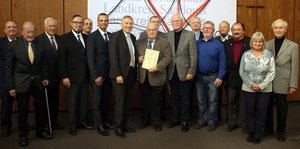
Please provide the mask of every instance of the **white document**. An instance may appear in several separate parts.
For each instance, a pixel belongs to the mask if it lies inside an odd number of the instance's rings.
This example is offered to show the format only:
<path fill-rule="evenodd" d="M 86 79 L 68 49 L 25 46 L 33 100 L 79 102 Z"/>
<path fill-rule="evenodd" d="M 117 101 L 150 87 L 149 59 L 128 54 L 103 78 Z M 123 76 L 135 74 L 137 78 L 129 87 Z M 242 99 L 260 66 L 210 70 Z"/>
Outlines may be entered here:
<path fill-rule="evenodd" d="M 147 69 L 149 69 L 157 66 L 157 64 L 159 56 L 160 51 L 150 49 L 146 49 L 144 59 L 142 66 L 142 68 Z"/>

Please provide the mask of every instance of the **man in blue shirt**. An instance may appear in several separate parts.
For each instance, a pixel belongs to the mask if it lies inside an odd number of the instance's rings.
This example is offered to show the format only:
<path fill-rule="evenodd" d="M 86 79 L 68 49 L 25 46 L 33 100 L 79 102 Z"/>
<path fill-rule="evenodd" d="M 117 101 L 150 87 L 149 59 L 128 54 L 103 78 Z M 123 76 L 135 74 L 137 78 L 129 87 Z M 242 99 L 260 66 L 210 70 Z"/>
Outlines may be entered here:
<path fill-rule="evenodd" d="M 217 118 L 218 94 L 219 88 L 221 86 L 223 78 L 226 73 L 226 58 L 225 54 L 224 45 L 219 41 L 212 37 L 215 30 L 214 27 L 214 23 L 210 21 L 206 21 L 203 26 L 203 32 L 204 38 L 197 41 L 198 53 L 198 60 L 196 78 L 196 85 L 199 113 L 198 121 L 194 127 L 194 128 L 199 129 L 207 125 L 208 125 L 207 130 L 211 131 L 215 130 L 216 126 Z"/>

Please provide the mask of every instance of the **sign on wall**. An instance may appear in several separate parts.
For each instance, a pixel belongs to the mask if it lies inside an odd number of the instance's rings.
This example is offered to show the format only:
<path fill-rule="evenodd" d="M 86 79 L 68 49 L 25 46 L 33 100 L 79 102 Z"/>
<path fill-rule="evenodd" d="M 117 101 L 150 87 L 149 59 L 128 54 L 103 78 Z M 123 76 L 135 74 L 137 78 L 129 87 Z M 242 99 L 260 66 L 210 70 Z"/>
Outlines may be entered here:
<path fill-rule="evenodd" d="M 109 23 L 108 31 L 113 32 L 120 30 L 121 28 L 120 24 L 123 16 L 128 15 L 132 16 L 134 20 L 134 28 L 132 32 L 138 39 L 140 32 L 144 31 L 149 21 L 150 17 L 155 15 L 162 18 L 162 22 L 159 30 L 163 32 L 167 32 L 173 30 L 171 24 L 171 18 L 173 14 L 179 13 L 183 17 L 184 21 L 183 27 L 191 31 L 190 25 L 190 21 L 193 17 L 197 17 L 201 19 L 202 24 L 206 21 L 210 21 L 214 22 L 216 27 L 216 32 L 218 29 L 218 25 L 221 21 L 225 20 L 232 24 L 236 21 L 236 0 L 88 0 L 88 17 L 92 19 L 94 23 L 93 31 L 97 29 L 97 16 L 101 13 L 105 13 L 109 15 Z"/>

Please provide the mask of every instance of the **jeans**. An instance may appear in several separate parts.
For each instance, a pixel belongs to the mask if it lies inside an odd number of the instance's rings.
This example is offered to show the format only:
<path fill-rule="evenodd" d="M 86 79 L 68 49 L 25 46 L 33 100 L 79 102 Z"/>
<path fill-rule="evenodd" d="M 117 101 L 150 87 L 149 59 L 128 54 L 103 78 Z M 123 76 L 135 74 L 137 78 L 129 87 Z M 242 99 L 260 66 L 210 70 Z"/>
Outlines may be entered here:
<path fill-rule="evenodd" d="M 198 104 L 199 112 L 198 123 L 205 124 L 215 125 L 217 121 L 217 117 L 218 97 L 219 88 L 215 87 L 214 85 L 214 81 L 215 81 L 217 77 L 217 73 L 214 74 L 209 76 L 206 76 L 198 74 L 196 76 L 196 83 L 195 83 L 197 94 Z"/>

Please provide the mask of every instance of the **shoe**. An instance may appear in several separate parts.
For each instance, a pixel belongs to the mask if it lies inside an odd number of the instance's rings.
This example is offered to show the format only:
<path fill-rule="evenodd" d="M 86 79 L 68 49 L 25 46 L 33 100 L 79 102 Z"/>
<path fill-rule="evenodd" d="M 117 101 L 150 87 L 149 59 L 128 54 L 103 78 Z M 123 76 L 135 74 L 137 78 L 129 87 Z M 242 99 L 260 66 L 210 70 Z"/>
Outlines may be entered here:
<path fill-rule="evenodd" d="M 207 131 L 214 131 L 216 129 L 216 125 L 210 124 L 208 124 L 207 129 Z"/>
<path fill-rule="evenodd" d="M 37 133 L 36 132 L 36 136 L 37 138 L 48 139 L 52 139 L 53 136 L 45 131 Z"/>
<path fill-rule="evenodd" d="M 258 138 L 254 137 L 253 140 L 254 145 L 255 144 L 259 144 L 261 142 L 260 138 Z"/>
<path fill-rule="evenodd" d="M 121 128 L 116 128 L 115 131 L 116 135 L 121 138 L 126 138 L 126 136 L 124 132 L 123 132 Z"/>
<path fill-rule="evenodd" d="M 266 137 L 274 134 L 273 130 L 269 129 L 271 130 L 265 129 L 263 133 L 263 136 Z"/>
<path fill-rule="evenodd" d="M 19 145 L 22 147 L 28 146 L 28 140 L 27 136 L 24 136 L 20 137 L 20 140 Z"/>
<path fill-rule="evenodd" d="M 113 123 L 105 122 L 104 123 L 104 128 L 110 129 L 114 129 L 115 127 L 111 124 Z"/>
<path fill-rule="evenodd" d="M 51 127 L 54 129 L 64 129 L 64 126 L 59 124 L 55 124 Z"/>
<path fill-rule="evenodd" d="M 147 127 L 149 124 L 147 123 L 140 123 L 138 126 L 139 129 L 143 129 Z"/>
<path fill-rule="evenodd" d="M 247 142 L 251 143 L 255 140 L 254 139 L 253 133 L 249 133 L 248 137 L 247 138 Z"/>
<path fill-rule="evenodd" d="M 7 137 L 10 136 L 11 132 L 10 134 L 10 129 L 3 129 L 2 135 L 3 137 Z"/>
<path fill-rule="evenodd" d="M 81 128 L 88 129 L 94 129 L 94 127 L 85 123 L 78 126 Z"/>
<path fill-rule="evenodd" d="M 194 126 L 195 129 L 200 129 L 206 126 L 206 124 L 196 123 Z"/>
<path fill-rule="evenodd" d="M 157 131 L 161 131 L 162 129 L 160 125 L 154 125 L 154 130 Z"/>
<path fill-rule="evenodd" d="M 136 131 L 135 129 L 131 128 L 127 125 L 123 126 L 122 130 L 126 132 L 133 133 L 137 132 Z"/>
<path fill-rule="evenodd" d="M 77 135 L 77 131 L 76 128 L 70 128 L 69 130 L 69 134 L 71 134 L 73 136 Z"/>
<path fill-rule="evenodd" d="M 102 126 L 98 126 L 97 129 L 100 135 L 107 136 L 109 136 L 110 135 L 108 131 Z"/>
<path fill-rule="evenodd" d="M 183 132 L 187 132 L 189 129 L 188 123 L 187 122 L 183 122 L 181 128 L 182 133 Z"/>
<path fill-rule="evenodd" d="M 172 128 L 180 124 L 177 122 L 171 122 L 169 123 L 168 123 L 167 127 L 170 128 Z"/>
<path fill-rule="evenodd" d="M 277 136 L 277 140 L 281 142 L 283 142 L 287 139 L 286 138 L 284 134 L 278 134 Z"/>
<path fill-rule="evenodd" d="M 226 129 L 227 132 L 231 132 L 237 128 L 237 125 L 228 125 L 228 127 Z"/>

